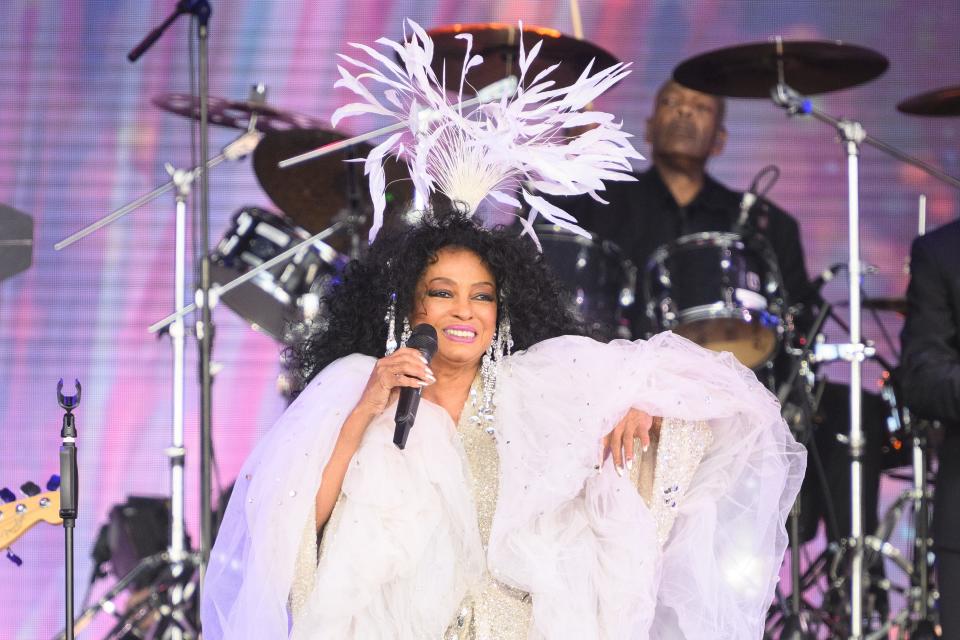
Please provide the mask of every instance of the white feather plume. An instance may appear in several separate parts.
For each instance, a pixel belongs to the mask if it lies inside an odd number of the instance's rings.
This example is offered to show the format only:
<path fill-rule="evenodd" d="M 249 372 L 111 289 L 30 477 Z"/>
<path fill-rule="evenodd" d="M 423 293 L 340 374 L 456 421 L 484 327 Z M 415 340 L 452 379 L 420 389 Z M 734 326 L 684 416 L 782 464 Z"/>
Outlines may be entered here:
<path fill-rule="evenodd" d="M 530 207 L 530 215 L 523 222 L 524 230 L 536 240 L 532 225 L 538 215 L 572 232 L 588 235 L 569 214 L 523 186 L 545 195 L 589 195 L 599 202 L 604 180 L 633 180 L 630 159 L 643 159 L 612 114 L 581 110 L 630 73 L 628 64 L 619 63 L 592 74 L 592 61 L 573 85 L 558 88 L 549 77 L 558 64 L 544 70 L 526 84 L 526 73 L 541 48 L 542 40 L 527 52 L 520 37 L 519 58 L 520 77 L 516 91 L 497 100 L 466 109 L 460 106 L 468 70 L 482 62 L 481 56 L 471 54 L 472 34 L 459 34 L 466 48 L 457 102 L 449 102 L 446 89 L 432 71 L 433 43 L 424 29 L 413 20 L 406 20 L 412 32 L 399 43 L 383 37 L 376 42 L 387 49 L 387 55 L 363 44 L 350 43 L 369 58 L 372 64 L 343 54 L 338 57 L 353 70 L 337 65 L 341 76 L 334 86 L 348 89 L 361 99 L 337 109 L 331 119 L 334 126 L 347 117 L 372 113 L 407 123 L 407 127 L 376 146 L 364 160 L 375 210 L 370 242 L 382 226 L 385 203 L 384 158 L 393 154 L 407 163 L 416 190 L 424 196 L 440 191 L 451 200 L 466 203 L 470 216 L 487 196 L 505 205 L 520 206 L 520 198 Z M 570 138 L 564 130 L 593 125 L 592 129 Z M 364 83 L 378 86 L 383 99 L 377 97 Z"/>

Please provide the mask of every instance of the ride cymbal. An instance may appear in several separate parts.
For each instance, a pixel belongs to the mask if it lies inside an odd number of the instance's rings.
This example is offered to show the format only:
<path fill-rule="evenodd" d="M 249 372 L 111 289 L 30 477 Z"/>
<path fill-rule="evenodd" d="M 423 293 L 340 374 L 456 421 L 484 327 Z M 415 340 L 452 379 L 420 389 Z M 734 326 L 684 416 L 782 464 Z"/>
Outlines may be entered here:
<path fill-rule="evenodd" d="M 263 102 L 251 101 L 234 101 L 212 96 L 209 99 L 209 120 L 211 124 L 239 129 L 247 129 L 252 116 L 256 113 L 257 119 L 255 128 L 261 132 L 280 131 L 294 129 L 319 128 L 324 125 L 323 121 L 309 116 L 279 109 Z M 172 113 L 196 120 L 200 119 L 200 109 L 199 98 L 187 93 L 168 93 L 155 96 L 150 100 L 155 106 Z"/>
<path fill-rule="evenodd" d="M 931 116 L 960 116 L 960 84 L 955 86 L 945 87 L 914 96 L 899 103 L 896 108 L 901 112 L 912 115 Z"/>
<path fill-rule="evenodd" d="M 735 98 L 769 98 L 771 91 L 779 82 L 779 63 L 782 62 L 784 82 L 801 94 L 810 95 L 846 89 L 869 81 L 881 75 L 889 67 L 888 58 L 873 50 L 836 41 L 772 41 L 732 46 L 700 54 L 681 63 L 674 69 L 673 79 L 680 84 L 705 93 Z"/>
<path fill-rule="evenodd" d="M 473 95 L 478 90 L 511 75 L 519 77 L 518 47 L 521 34 L 516 24 L 480 23 L 476 24 L 456 24 L 429 29 L 427 33 L 434 42 L 433 70 L 442 83 L 445 64 L 447 89 L 458 90 L 466 49 L 465 42 L 455 36 L 466 33 L 473 35 L 471 54 L 483 56 L 483 63 L 469 70 L 463 94 Z M 565 35 L 554 29 L 525 25 L 522 32 L 523 44 L 528 52 L 539 41 L 543 41 L 540 51 L 527 71 L 526 78 L 531 81 L 539 72 L 554 64 L 561 64 L 548 76 L 559 86 L 568 86 L 577 80 L 590 61 L 594 58 L 593 73 L 618 63 L 613 55 L 592 43 Z"/>

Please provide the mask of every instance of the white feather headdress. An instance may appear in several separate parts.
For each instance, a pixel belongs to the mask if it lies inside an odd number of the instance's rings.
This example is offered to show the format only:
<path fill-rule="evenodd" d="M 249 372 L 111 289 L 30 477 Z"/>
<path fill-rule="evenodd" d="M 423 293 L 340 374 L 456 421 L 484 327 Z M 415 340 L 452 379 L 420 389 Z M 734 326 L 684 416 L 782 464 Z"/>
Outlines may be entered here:
<path fill-rule="evenodd" d="M 359 71 L 355 75 L 339 64 L 340 78 L 334 86 L 347 88 L 362 99 L 337 109 L 331 118 L 334 126 L 347 117 L 365 114 L 379 114 L 409 125 L 373 148 L 364 161 L 374 208 L 374 221 L 369 235 L 372 242 L 382 224 L 386 204 L 384 158 L 392 154 L 405 161 L 417 192 L 426 197 L 438 190 L 451 200 L 466 203 L 471 216 L 485 197 L 518 208 L 522 206 L 516 194 L 529 206 L 529 216 L 520 222 L 536 242 L 532 225 L 538 214 L 560 227 L 587 236 L 574 217 L 533 192 L 549 195 L 588 195 L 603 203 L 597 192 L 604 189 L 603 180 L 633 180 L 629 159 L 642 159 L 611 113 L 580 111 L 629 73 L 629 65 L 618 63 L 591 75 L 593 60 L 573 85 L 557 88 L 549 76 L 558 64 L 543 70 L 525 86 L 526 73 L 541 48 L 542 40 L 527 53 L 520 37 L 518 62 L 521 75 L 516 90 L 500 99 L 467 109 L 462 107 L 464 81 L 470 69 L 482 62 L 482 56 L 471 55 L 472 34 L 458 34 L 466 49 L 457 102 L 448 102 L 447 92 L 432 69 L 433 42 L 423 28 L 412 20 L 406 21 L 413 32 L 400 43 L 384 38 L 376 40 L 400 60 L 400 64 L 367 45 L 351 43 L 384 69 L 342 54 L 338 57 Z M 569 137 L 564 130 L 591 125 L 595 127 L 577 136 Z M 362 82 L 371 80 L 383 91 L 381 101 Z"/>

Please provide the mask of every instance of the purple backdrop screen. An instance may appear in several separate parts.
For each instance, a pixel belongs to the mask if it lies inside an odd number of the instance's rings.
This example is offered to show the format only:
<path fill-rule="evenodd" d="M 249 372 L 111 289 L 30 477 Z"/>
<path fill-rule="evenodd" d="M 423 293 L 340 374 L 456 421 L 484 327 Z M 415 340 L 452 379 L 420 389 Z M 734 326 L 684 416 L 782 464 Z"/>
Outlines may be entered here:
<path fill-rule="evenodd" d="M 32 216 L 36 225 L 32 267 L 0 285 L 0 484 L 15 487 L 28 480 L 42 482 L 56 470 L 61 414 L 55 395 L 56 380 L 79 378 L 84 389 L 78 416 L 81 486 L 76 589 L 83 596 L 91 568 L 88 552 L 111 507 L 131 495 L 163 495 L 169 491 L 165 448 L 170 442 L 171 346 L 146 329 L 173 307 L 174 200 L 168 194 L 60 253 L 53 243 L 168 180 L 163 163 L 187 167 L 191 157 L 190 123 L 151 106 L 152 95 L 190 89 L 187 21 L 178 23 L 135 65 L 124 54 L 171 11 L 175 0 L 8 0 L 0 5 L 0 201 Z M 960 173 L 960 119 L 917 119 L 899 114 L 894 105 L 905 97 L 960 81 L 960 13 L 954 0 L 818 1 L 783 2 L 581 0 L 585 37 L 633 64 L 633 74 L 601 100 L 600 107 L 618 114 L 641 142 L 654 91 L 678 62 L 700 51 L 782 35 L 794 39 L 839 39 L 878 50 L 890 59 L 890 68 L 881 78 L 857 88 L 815 98 L 825 111 L 860 119 L 869 132 L 956 175 Z M 336 54 L 351 42 L 399 36 L 405 16 L 431 27 L 458 22 L 517 21 L 573 32 L 568 3 L 547 1 L 353 0 L 237 0 L 212 3 L 210 62 L 212 95 L 243 100 L 251 83 L 266 83 L 272 104 L 325 119 L 349 97 L 334 89 Z M 743 189 L 763 165 L 777 163 L 783 174 L 770 196 L 799 219 L 810 273 L 846 259 L 846 162 L 833 132 L 815 121 L 788 118 L 768 102 L 738 100 L 728 104 L 729 145 L 711 164 L 713 174 L 734 188 Z M 214 429 L 218 484 L 229 484 L 255 441 L 281 412 L 285 403 L 275 387 L 280 347 L 221 305 L 216 310 Z M 880 269 L 864 281 L 868 295 L 901 296 L 906 287 L 905 259 L 917 228 L 917 195 L 928 196 L 928 227 L 938 226 L 958 216 L 958 195 L 923 174 L 867 148 L 862 155 L 863 258 Z M 45 525 L 33 529 L 14 545 L 23 567 L 0 560 L 0 638 L 52 637 L 62 627 L 63 529 Z M 211 173 L 211 243 L 217 243 L 240 206 L 274 207 L 258 186 L 248 161 L 223 165 Z M 189 342 L 187 365 L 187 517 L 192 538 L 198 539 L 196 346 Z M 868 319 L 864 331 L 892 361 L 897 345 L 884 343 L 876 323 Z M 236 132 L 214 127 L 210 149 L 219 150 Z M 839 281 L 825 290 L 829 300 L 847 297 Z M 845 379 L 845 367 L 831 365 L 824 372 L 833 379 Z M 883 316 L 894 339 L 900 327 L 896 318 Z M 110 626 L 104 618 L 88 632 L 93 638 Z M 872 365 L 865 376 L 871 385 L 880 371 Z M 348 133 L 378 122 L 357 120 Z M 838 328 L 830 326 L 830 337 L 843 338 Z"/>

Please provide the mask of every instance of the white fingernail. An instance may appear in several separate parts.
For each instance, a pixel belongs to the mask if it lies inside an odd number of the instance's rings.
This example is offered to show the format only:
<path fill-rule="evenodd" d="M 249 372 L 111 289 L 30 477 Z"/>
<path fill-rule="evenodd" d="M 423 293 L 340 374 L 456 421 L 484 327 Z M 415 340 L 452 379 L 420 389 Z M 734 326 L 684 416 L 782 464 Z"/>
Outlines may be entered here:
<path fill-rule="evenodd" d="M 619 477 L 623 477 L 623 475 L 624 471 L 622 466 L 618 465 L 614 465 L 615 471 Z"/>
<path fill-rule="evenodd" d="M 429 362 L 426 357 L 424 357 L 421 353 L 420 358 L 424 365 L 428 365 L 429 363 Z"/>
<path fill-rule="evenodd" d="M 633 469 L 633 460 L 632 458 L 628 458 L 626 462 L 626 467 L 628 471 L 632 471 Z"/>
<path fill-rule="evenodd" d="M 642 452 L 646 453 L 647 452 L 649 448 L 649 444 L 643 445 Z"/>

